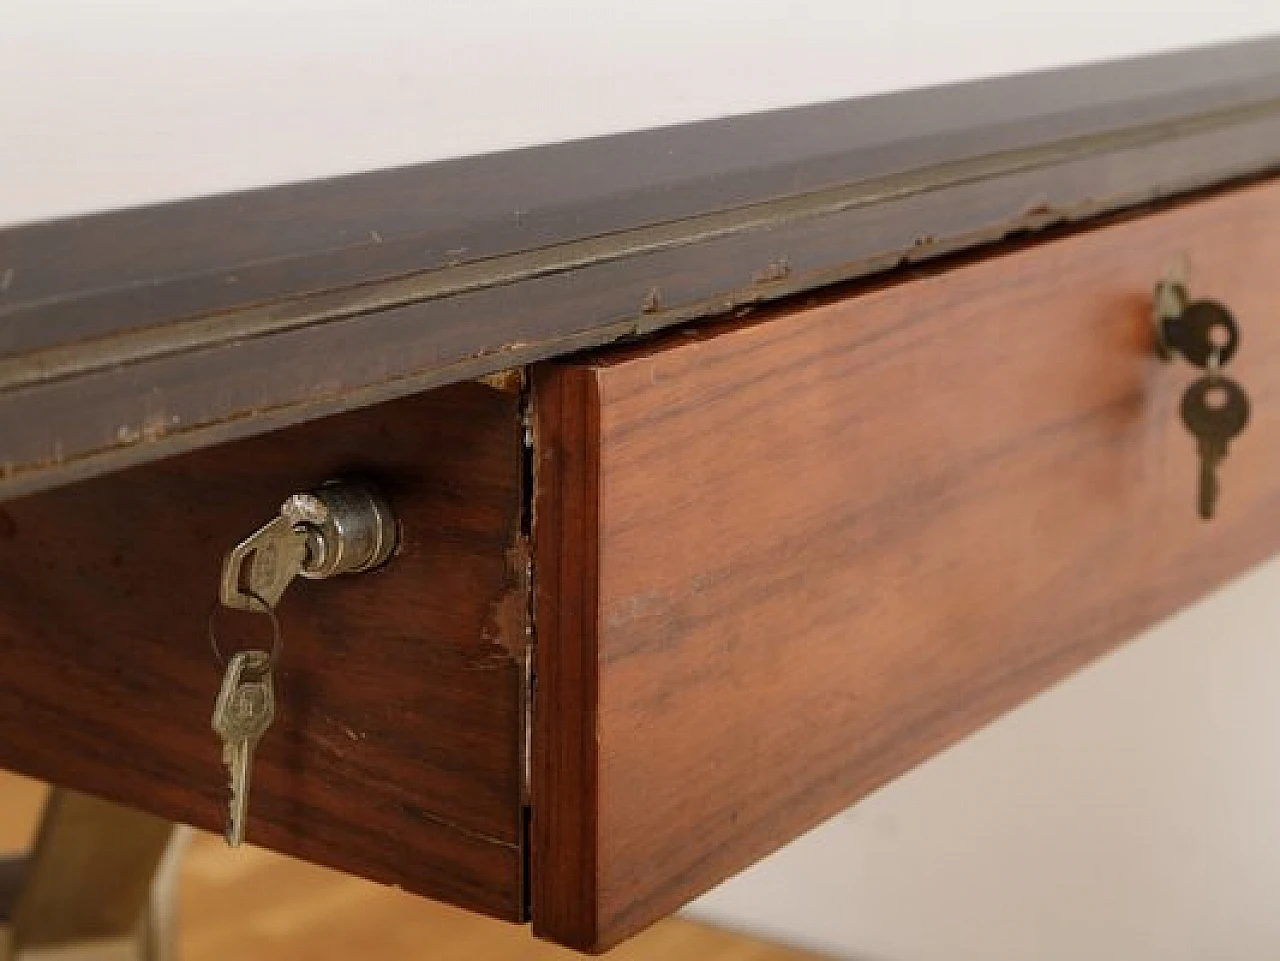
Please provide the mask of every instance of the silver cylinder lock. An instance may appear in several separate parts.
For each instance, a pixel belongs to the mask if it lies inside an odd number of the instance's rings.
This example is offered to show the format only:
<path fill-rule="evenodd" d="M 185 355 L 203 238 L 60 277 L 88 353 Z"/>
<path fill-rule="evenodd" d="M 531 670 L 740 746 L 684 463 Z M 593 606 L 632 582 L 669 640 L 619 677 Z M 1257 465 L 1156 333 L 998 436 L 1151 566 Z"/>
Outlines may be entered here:
<path fill-rule="evenodd" d="M 370 570 L 383 564 L 392 557 L 398 542 L 398 525 L 387 500 L 372 484 L 362 480 L 329 481 L 313 491 L 290 495 L 281 506 L 280 514 L 234 548 L 224 559 L 220 592 L 221 604 L 231 608 L 254 611 L 272 610 L 295 577 L 318 579 Z"/>
<path fill-rule="evenodd" d="M 390 557 L 396 546 L 396 524 L 390 506 L 382 495 L 367 483 L 331 482 L 313 492 L 291 495 L 282 506 L 281 514 L 306 533 L 306 554 L 300 572 L 304 578 L 321 579 L 344 573 L 356 573 L 378 567 Z"/>

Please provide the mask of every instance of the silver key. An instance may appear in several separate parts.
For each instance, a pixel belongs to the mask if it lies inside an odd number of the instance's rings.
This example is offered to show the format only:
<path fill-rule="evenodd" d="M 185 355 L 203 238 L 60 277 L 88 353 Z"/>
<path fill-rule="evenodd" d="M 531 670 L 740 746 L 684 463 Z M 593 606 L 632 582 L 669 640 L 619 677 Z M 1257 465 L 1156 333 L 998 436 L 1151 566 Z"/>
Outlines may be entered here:
<path fill-rule="evenodd" d="M 291 582 L 301 574 L 308 558 L 309 527 L 282 513 L 236 546 L 224 560 L 220 589 L 220 600 L 225 607 L 263 613 L 263 604 L 273 609 Z"/>
<path fill-rule="evenodd" d="M 226 837 L 228 845 L 234 847 L 242 843 L 245 835 L 253 757 L 258 743 L 274 719 L 275 705 L 270 656 L 262 651 L 250 650 L 234 655 L 228 663 L 212 716 L 212 728 L 223 740 L 223 759 L 228 768 L 230 793 Z"/>
<path fill-rule="evenodd" d="M 314 492 L 290 495 L 281 506 L 280 514 L 234 548 L 224 560 L 220 588 L 220 600 L 225 607 L 262 613 L 275 608 L 286 589 L 297 576 L 317 579 L 372 569 L 389 560 L 397 545 L 398 527 L 388 501 L 372 486 L 363 481 L 335 481 L 324 484 Z"/>

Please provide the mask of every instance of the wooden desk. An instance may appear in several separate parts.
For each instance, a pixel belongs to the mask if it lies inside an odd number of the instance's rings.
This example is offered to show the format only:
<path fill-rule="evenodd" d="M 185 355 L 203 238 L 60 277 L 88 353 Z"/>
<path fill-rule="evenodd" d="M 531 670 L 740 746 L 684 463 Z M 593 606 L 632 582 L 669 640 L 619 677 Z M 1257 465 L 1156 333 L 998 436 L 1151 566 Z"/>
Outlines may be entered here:
<path fill-rule="evenodd" d="M 224 771 L 208 719 L 221 675 L 205 636 L 222 556 L 292 493 L 349 472 L 374 477 L 388 491 L 403 530 L 400 553 L 379 572 L 292 587 L 279 611 L 286 644 L 277 675 L 279 714 L 255 762 L 249 837 L 268 846 L 512 921 L 532 921 L 536 934 L 591 952 L 616 943 L 1280 546 L 1277 414 L 1280 183 L 1264 176 L 1280 159 L 1280 45 L 1269 43 L 808 110 L 436 166 L 0 232 L 0 255 L 19 276 L 0 312 L 0 664 L 0 764 L 206 828 L 222 825 Z M 1196 447 L 1178 419 L 1177 399 L 1194 372 L 1156 359 L 1150 319 L 1154 286 L 1170 269 L 1238 313 L 1246 338 L 1232 371 L 1254 398 L 1253 421 L 1223 466 L 1221 515 L 1209 525 L 1195 517 Z M 939 99 L 974 114 L 964 130 L 870 145 L 863 125 L 910 106 L 934 116 Z M 551 202 L 515 226 L 483 198 L 491 178 L 512 178 Z M 572 168 L 623 157 L 616 182 L 570 191 Z M 661 142 L 702 160 L 654 174 L 642 159 Z M 456 206 L 453 220 L 405 200 L 431 187 Z M 1144 93 L 1089 107 L 1100 78 Z M 231 615 L 226 629 L 255 644 L 263 619 Z M 1167 94 L 1150 94 L 1152 76 L 1183 77 Z M 737 150 L 702 162 L 731 129 Z M 822 132 L 806 143 L 775 138 L 783 130 Z"/>

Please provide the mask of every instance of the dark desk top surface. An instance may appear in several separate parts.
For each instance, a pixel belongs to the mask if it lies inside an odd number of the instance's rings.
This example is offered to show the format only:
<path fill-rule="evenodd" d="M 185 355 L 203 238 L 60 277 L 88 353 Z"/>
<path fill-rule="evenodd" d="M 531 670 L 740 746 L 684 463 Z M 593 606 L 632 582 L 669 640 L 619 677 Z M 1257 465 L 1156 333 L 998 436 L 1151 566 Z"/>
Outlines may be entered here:
<path fill-rule="evenodd" d="M 0 230 L 0 499 L 603 343 L 1057 223 L 1280 167 L 1280 38 L 1198 50 L 752 115 Z"/>

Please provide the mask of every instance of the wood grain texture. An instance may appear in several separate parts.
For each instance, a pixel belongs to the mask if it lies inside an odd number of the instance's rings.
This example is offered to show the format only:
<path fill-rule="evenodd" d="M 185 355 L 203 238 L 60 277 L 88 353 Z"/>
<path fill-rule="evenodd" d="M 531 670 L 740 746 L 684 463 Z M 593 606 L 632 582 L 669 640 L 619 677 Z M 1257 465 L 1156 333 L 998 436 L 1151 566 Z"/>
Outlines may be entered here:
<path fill-rule="evenodd" d="M 381 571 L 291 586 L 279 609 L 285 644 L 277 674 L 278 715 L 256 754 L 248 836 L 256 843 L 508 919 L 523 916 L 522 740 L 527 594 L 522 528 L 523 478 L 518 394 L 467 384 L 21 500 L 0 509 L 0 765 L 195 825 L 220 831 L 224 815 L 225 771 L 209 719 L 221 675 L 205 635 L 223 553 L 272 515 L 285 495 L 348 472 L 368 474 L 386 488 L 404 528 L 400 553 Z M 227 648 L 269 642 L 265 618 L 226 611 L 216 624 Z"/>
<path fill-rule="evenodd" d="M 587 950 L 600 950 L 635 932 L 1140 630 L 1280 549 L 1280 184 L 1274 182 L 914 276 L 642 347 L 541 366 L 534 377 L 538 452 L 536 528 L 538 655 L 531 854 L 534 931 Z M 1220 516 L 1207 525 L 1195 516 L 1196 446 L 1179 421 L 1178 400 L 1195 371 L 1154 358 L 1149 317 L 1153 284 L 1176 261 L 1186 261 L 1194 294 L 1224 299 L 1240 316 L 1245 339 L 1232 371 L 1254 399 L 1253 421 L 1223 464 Z"/>
<path fill-rule="evenodd" d="M 531 894 L 535 899 L 535 931 L 580 948 L 600 944 L 595 907 L 599 902 L 597 806 L 601 798 L 597 764 L 587 762 L 598 752 L 598 650 L 595 644 L 598 614 L 600 401 L 596 379 L 588 368 L 556 366 L 537 381 L 535 457 L 536 623 L 539 650 L 536 654 L 531 802 Z"/>
<path fill-rule="evenodd" d="M 500 923 L 328 869 L 306 864 L 248 845 L 232 852 L 217 835 L 197 834 L 182 862 L 179 919 L 181 961 L 356 961 L 564 961 L 580 957 L 567 950 L 531 938 L 527 928 Z M 611 956 L 610 961 L 820 961 L 820 955 L 675 918 L 650 930 Z M 44 792 L 41 784 L 0 771 L 0 852 L 24 849 L 39 815 Z M 6 862 L 0 856 L 0 892 Z M 0 945 L 4 936 L 4 915 L 0 912 Z"/>

